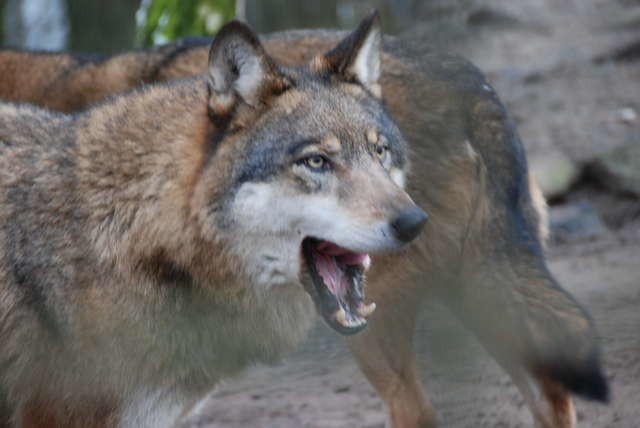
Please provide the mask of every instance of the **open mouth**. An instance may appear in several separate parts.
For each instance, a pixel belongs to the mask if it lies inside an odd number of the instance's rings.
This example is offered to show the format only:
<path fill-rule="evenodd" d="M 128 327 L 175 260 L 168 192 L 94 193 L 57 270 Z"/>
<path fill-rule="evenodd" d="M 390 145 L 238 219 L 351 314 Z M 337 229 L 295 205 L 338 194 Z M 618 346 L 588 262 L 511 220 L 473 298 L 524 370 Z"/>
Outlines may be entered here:
<path fill-rule="evenodd" d="M 307 237 L 302 244 L 302 251 L 309 280 L 303 282 L 307 290 L 311 295 L 320 313 L 328 324 L 338 332 L 347 335 L 354 334 L 365 328 L 367 324 L 366 318 L 375 310 L 375 303 L 364 304 L 364 274 L 370 263 L 370 258 L 368 254 L 352 252 L 331 242 Z"/>

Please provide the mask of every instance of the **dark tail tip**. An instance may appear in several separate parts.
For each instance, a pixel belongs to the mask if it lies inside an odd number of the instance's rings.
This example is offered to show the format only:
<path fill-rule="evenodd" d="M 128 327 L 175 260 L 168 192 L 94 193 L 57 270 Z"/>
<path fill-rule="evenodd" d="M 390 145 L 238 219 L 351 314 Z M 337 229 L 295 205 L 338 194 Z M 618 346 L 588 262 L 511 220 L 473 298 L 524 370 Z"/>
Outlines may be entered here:
<path fill-rule="evenodd" d="M 609 389 L 608 382 L 603 373 L 598 356 L 595 355 L 586 362 L 576 365 L 575 362 L 558 363 L 547 365 L 544 370 L 548 376 L 561 384 L 573 393 L 586 399 L 598 401 L 605 403 L 609 401 Z"/>

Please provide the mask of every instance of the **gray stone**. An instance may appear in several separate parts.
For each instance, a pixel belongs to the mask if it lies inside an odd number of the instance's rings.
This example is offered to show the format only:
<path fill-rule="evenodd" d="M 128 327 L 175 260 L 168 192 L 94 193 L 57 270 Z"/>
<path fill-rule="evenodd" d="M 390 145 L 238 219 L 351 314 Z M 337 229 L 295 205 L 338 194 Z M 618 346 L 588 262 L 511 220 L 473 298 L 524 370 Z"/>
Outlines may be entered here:
<path fill-rule="evenodd" d="M 577 180 L 580 173 L 580 168 L 564 154 L 558 151 L 555 151 L 535 156 L 530 159 L 530 167 L 533 175 L 540 186 L 544 195 L 547 199 L 561 196 L 565 194 Z"/>
<path fill-rule="evenodd" d="M 609 151 L 604 153 L 590 163 L 587 168 L 589 176 L 593 178 L 612 191 L 625 194 L 630 194 L 640 198 L 640 139 L 634 139 Z"/>
<path fill-rule="evenodd" d="M 580 202 L 568 205 L 564 205 L 551 207 L 549 213 L 551 237 L 555 242 L 572 242 L 578 240 L 592 239 L 602 234 L 606 231 L 606 227 L 600 218 L 593 206 L 587 201 L 580 201 Z"/>

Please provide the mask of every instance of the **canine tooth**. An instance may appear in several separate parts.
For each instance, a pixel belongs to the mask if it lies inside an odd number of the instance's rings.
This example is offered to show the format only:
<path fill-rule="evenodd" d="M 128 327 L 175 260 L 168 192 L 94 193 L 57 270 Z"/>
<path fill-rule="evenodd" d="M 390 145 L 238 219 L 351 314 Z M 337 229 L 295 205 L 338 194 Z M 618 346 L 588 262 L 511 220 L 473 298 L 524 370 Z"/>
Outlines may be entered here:
<path fill-rule="evenodd" d="M 358 314 L 363 317 L 365 317 L 365 318 L 369 316 L 375 311 L 376 307 L 375 301 L 367 305 L 365 304 L 361 304 L 358 308 Z"/>
<path fill-rule="evenodd" d="M 349 327 L 350 325 L 347 319 L 345 309 L 341 308 L 336 311 L 335 315 L 334 315 L 337 322 L 346 327 Z"/>
<path fill-rule="evenodd" d="M 362 262 L 362 265 L 365 271 L 366 271 L 370 268 L 371 264 L 371 257 L 368 255 L 367 255 Z"/>

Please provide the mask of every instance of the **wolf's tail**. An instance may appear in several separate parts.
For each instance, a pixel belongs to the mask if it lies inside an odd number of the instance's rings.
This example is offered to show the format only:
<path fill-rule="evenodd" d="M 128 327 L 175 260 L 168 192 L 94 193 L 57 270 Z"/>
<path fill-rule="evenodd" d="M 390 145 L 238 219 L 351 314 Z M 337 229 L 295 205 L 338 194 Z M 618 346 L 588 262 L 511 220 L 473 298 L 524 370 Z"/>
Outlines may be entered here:
<path fill-rule="evenodd" d="M 527 340 L 524 356 L 535 375 L 547 377 L 559 383 L 572 392 L 585 398 L 606 402 L 609 394 L 607 382 L 602 372 L 599 342 L 592 320 L 584 309 L 576 302 L 574 298 L 560 287 L 545 267 L 541 276 L 526 279 L 523 284 L 514 291 L 523 302 L 523 322 L 525 326 L 525 336 Z"/>
<path fill-rule="evenodd" d="M 456 291 L 446 294 L 445 301 L 469 329 L 473 331 L 488 351 L 505 367 L 515 367 L 528 373 L 535 378 L 552 380 L 561 385 L 569 391 L 588 399 L 607 401 L 609 393 L 607 383 L 602 371 L 598 339 L 591 318 L 572 296 L 560 287 L 546 267 L 542 256 L 520 251 L 511 251 L 502 261 L 492 260 L 485 268 L 466 276 L 464 283 Z"/>

